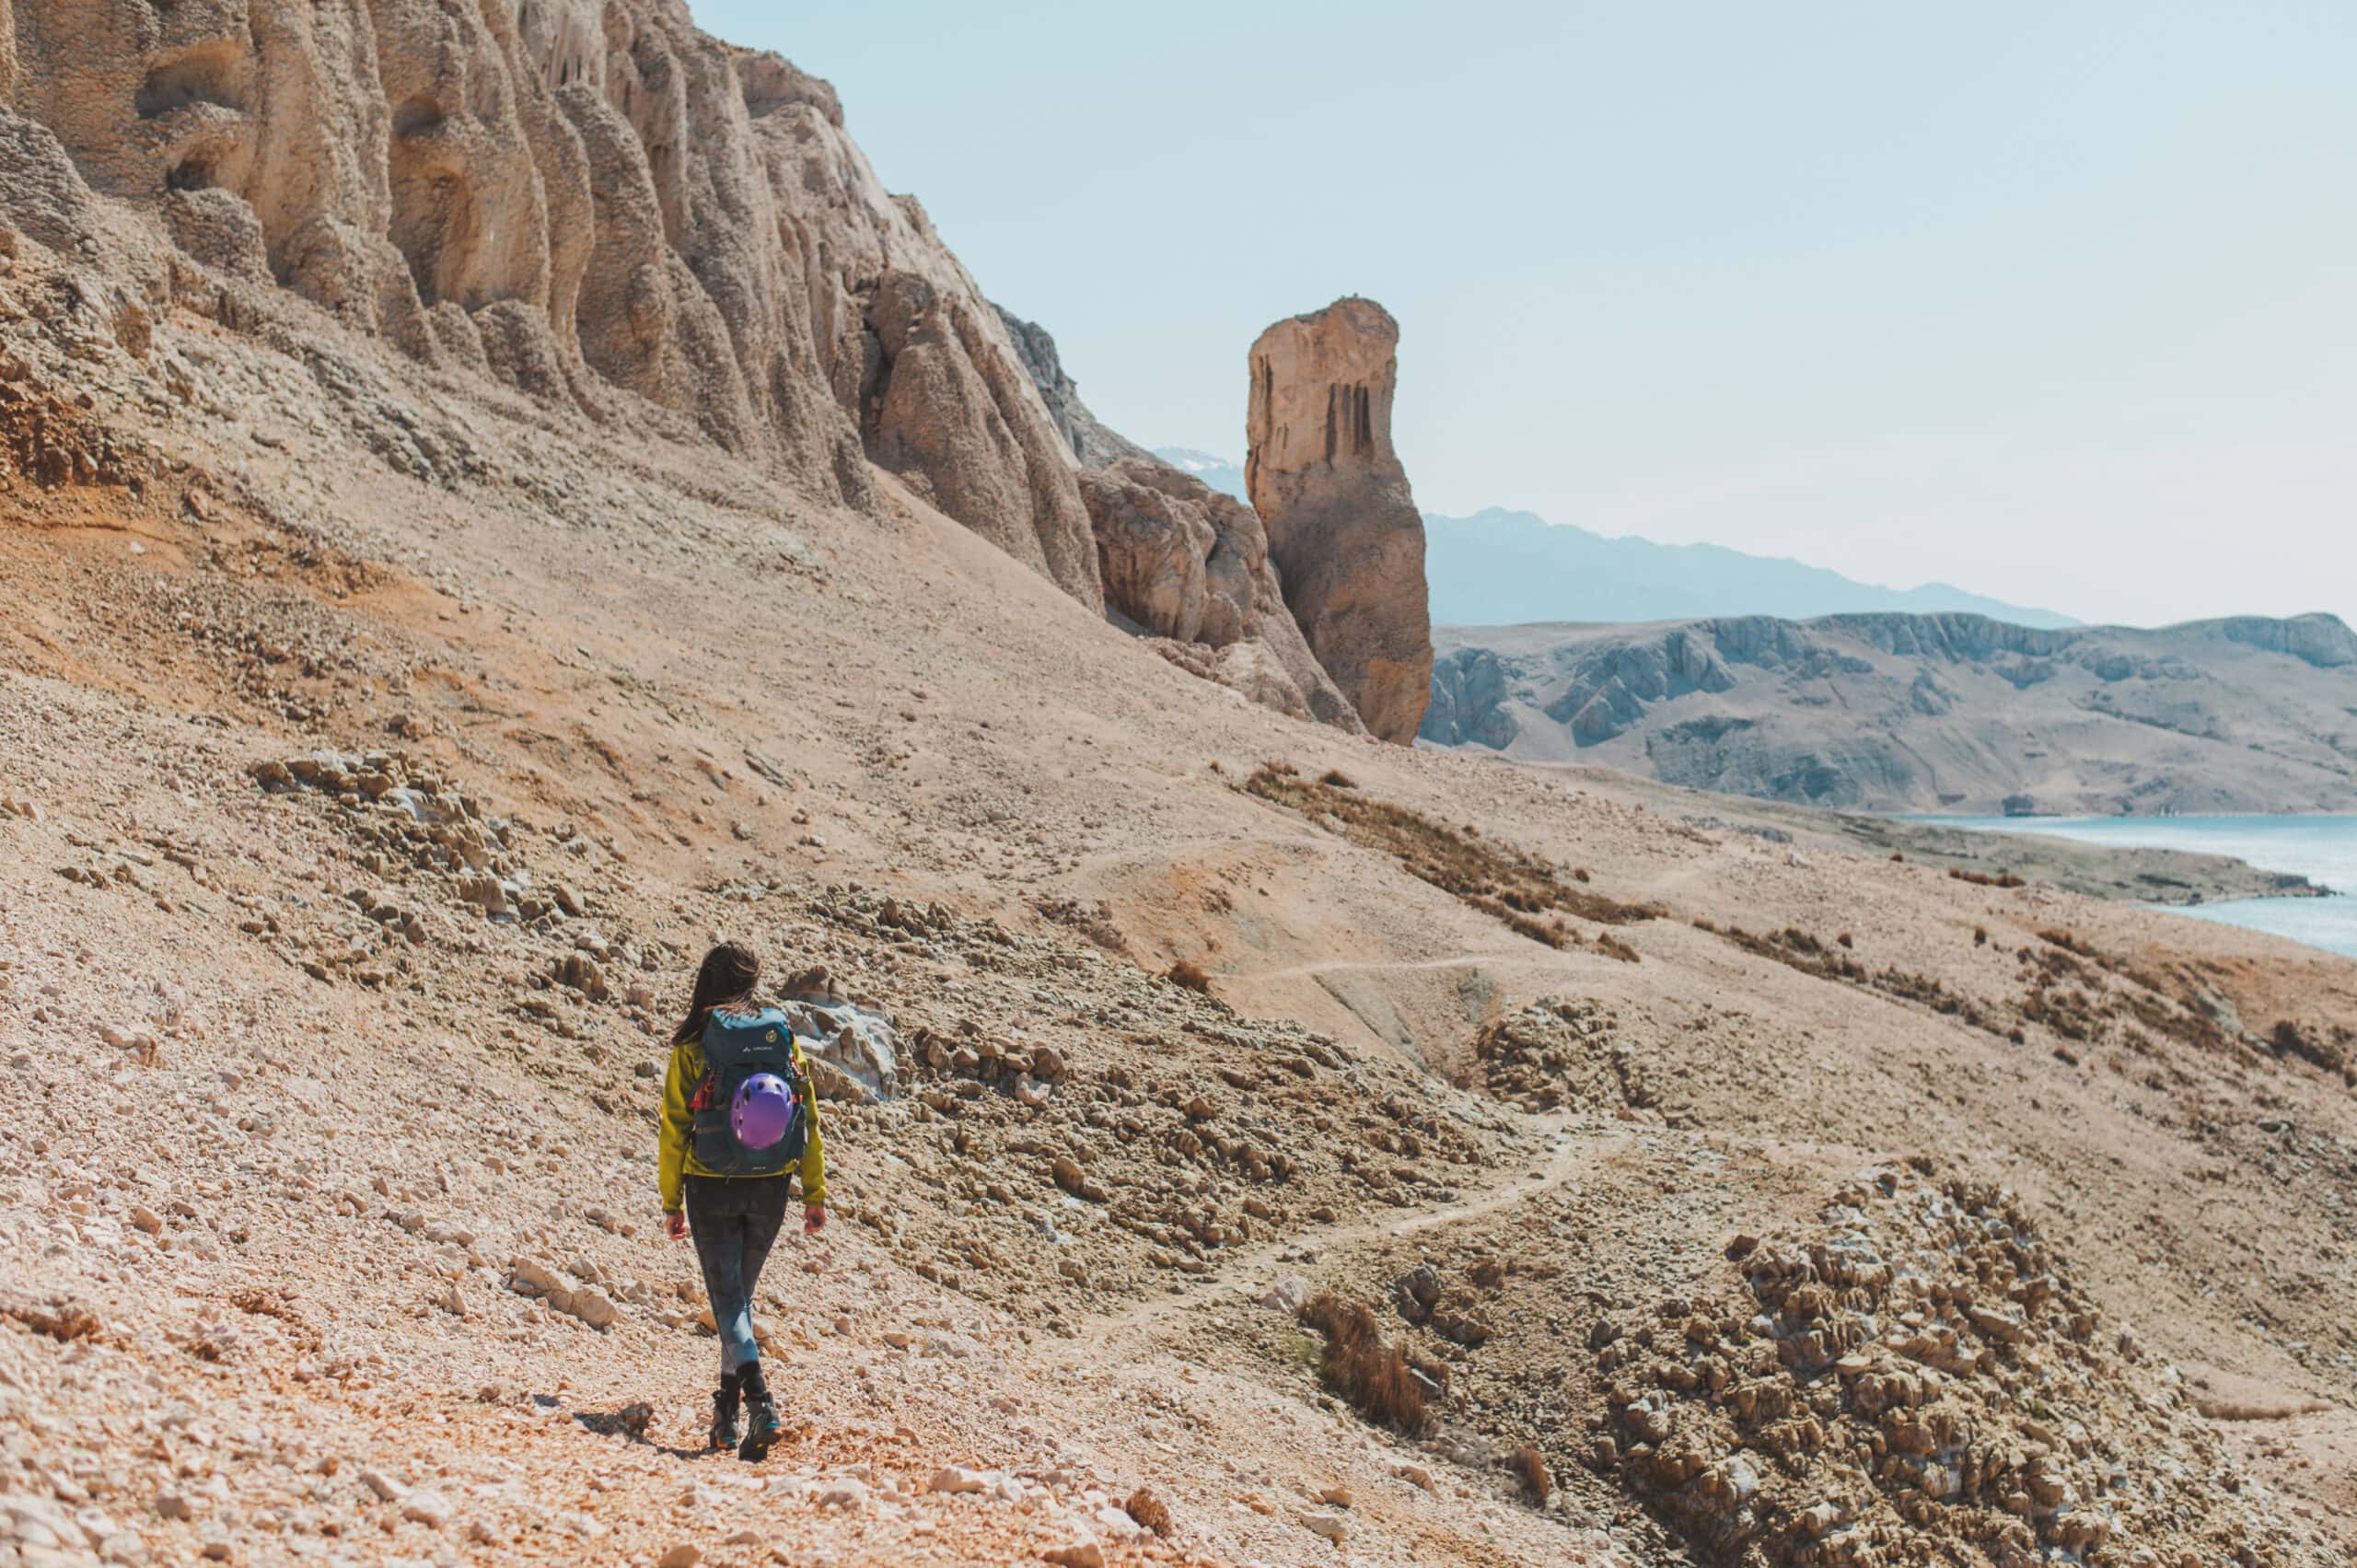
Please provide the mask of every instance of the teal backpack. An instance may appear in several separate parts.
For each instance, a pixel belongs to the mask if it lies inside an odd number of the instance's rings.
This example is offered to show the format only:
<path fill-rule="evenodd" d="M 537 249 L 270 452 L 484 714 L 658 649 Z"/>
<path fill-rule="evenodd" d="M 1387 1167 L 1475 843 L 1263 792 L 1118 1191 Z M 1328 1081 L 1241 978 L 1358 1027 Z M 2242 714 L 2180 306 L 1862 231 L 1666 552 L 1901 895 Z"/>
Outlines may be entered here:
<path fill-rule="evenodd" d="M 772 1009 L 756 1013 L 711 1013 L 699 1039 L 707 1067 L 691 1099 L 693 1152 L 697 1162 L 708 1171 L 726 1177 L 769 1177 L 795 1169 L 807 1142 L 811 1092 L 789 1022 L 782 1012 Z M 789 1126 L 779 1142 L 761 1149 L 748 1148 L 737 1137 L 731 1114 L 739 1086 L 757 1074 L 772 1074 L 790 1087 L 795 1104 Z"/>

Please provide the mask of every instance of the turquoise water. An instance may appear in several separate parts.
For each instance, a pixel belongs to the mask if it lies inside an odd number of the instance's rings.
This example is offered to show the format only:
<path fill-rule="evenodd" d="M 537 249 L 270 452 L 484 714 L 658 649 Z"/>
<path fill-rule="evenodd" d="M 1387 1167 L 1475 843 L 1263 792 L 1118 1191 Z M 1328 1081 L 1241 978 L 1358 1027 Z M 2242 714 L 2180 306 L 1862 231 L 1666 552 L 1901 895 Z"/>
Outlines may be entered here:
<path fill-rule="evenodd" d="M 2357 957 L 2357 897 L 2346 896 L 2357 892 L 2357 816 L 2225 817 L 2155 818 L 1935 818 L 1923 819 L 1970 830 L 2049 835 L 2100 844 L 2156 847 L 2233 855 L 2268 871 L 2300 874 L 2340 895 L 2323 899 L 2257 899 L 2172 907 L 2172 912 L 2247 927 L 2335 952 Z"/>

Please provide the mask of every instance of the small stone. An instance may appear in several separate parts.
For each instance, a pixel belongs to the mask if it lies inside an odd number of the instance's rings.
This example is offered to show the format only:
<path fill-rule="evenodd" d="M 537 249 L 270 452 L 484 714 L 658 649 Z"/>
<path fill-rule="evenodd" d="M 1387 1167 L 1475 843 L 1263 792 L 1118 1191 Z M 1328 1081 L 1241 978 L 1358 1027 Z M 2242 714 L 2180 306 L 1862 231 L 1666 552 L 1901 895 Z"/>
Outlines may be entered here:
<path fill-rule="evenodd" d="M 1278 1277 L 1270 1287 L 1256 1298 L 1257 1305 L 1291 1317 L 1306 1302 L 1311 1293 L 1308 1282 L 1300 1275 L 1288 1273 Z"/>
<path fill-rule="evenodd" d="M 1066 1547 L 1048 1550 L 1042 1553 L 1043 1560 L 1061 1568 L 1104 1568 L 1106 1559 L 1102 1549 L 1097 1542 L 1087 1541 Z"/>
<path fill-rule="evenodd" d="M 574 990 L 594 1001 L 604 1001 L 610 994 L 609 984 L 602 970 L 586 953 L 577 950 L 564 955 L 553 965 L 552 976 L 558 983 Z"/>
<path fill-rule="evenodd" d="M 657 1568 L 695 1568 L 702 1560 L 702 1549 L 692 1544 L 683 1542 L 669 1547 L 658 1560 Z"/>
<path fill-rule="evenodd" d="M 988 1483 L 986 1477 L 981 1472 L 954 1465 L 942 1467 L 931 1479 L 928 1490 L 935 1493 L 953 1494 L 976 1493 L 984 1491 Z"/>
<path fill-rule="evenodd" d="M 1321 1489 L 1319 1495 L 1321 1501 L 1336 1508 L 1348 1509 L 1353 1505 L 1353 1496 L 1352 1489 L 1345 1483 L 1338 1483 Z"/>
<path fill-rule="evenodd" d="M 138 1229 L 151 1235 L 160 1233 L 164 1226 L 163 1218 L 144 1205 L 134 1205 L 130 1216 L 132 1224 Z"/>
<path fill-rule="evenodd" d="M 817 1506 L 823 1508 L 857 1509 L 865 1505 L 868 1498 L 868 1490 L 865 1484 L 855 1478 L 845 1477 L 828 1481 L 817 1496 Z"/>
<path fill-rule="evenodd" d="M 452 1513 L 452 1506 L 448 1499 L 439 1493 L 429 1490 L 419 1490 L 409 1494 L 402 1504 L 401 1514 L 403 1518 L 439 1530 L 447 1524 Z"/>
<path fill-rule="evenodd" d="M 571 1292 L 564 1309 L 593 1329 L 605 1330 L 621 1318 L 619 1307 L 606 1294 L 593 1286 L 584 1286 Z"/>
<path fill-rule="evenodd" d="M 1312 1511 L 1304 1511 L 1297 1516 L 1298 1521 L 1311 1532 L 1338 1543 L 1345 1539 L 1349 1532 L 1348 1522 L 1336 1514 Z"/>
<path fill-rule="evenodd" d="M 366 1469 L 362 1470 L 358 1478 L 362 1485 L 382 1501 L 398 1502 L 408 1495 L 408 1488 L 401 1482 L 379 1469 Z"/>
<path fill-rule="evenodd" d="M 194 1516 L 193 1506 L 187 1495 L 175 1492 L 167 1491 L 158 1493 L 154 1501 L 155 1511 L 162 1519 L 184 1521 L 192 1519 Z"/>

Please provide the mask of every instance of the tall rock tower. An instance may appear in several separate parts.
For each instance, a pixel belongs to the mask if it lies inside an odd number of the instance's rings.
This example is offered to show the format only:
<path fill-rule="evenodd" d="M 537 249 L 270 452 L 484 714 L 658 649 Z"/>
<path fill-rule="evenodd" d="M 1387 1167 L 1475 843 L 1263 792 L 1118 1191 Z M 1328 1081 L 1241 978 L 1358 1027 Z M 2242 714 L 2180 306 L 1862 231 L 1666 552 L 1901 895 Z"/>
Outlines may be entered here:
<path fill-rule="evenodd" d="M 1312 650 L 1376 736 L 1398 744 L 1412 744 L 1429 700 L 1433 663 L 1422 526 L 1390 436 L 1399 326 L 1380 304 L 1354 296 L 1270 326 L 1251 348 L 1247 489 L 1263 523 L 1288 606 Z"/>

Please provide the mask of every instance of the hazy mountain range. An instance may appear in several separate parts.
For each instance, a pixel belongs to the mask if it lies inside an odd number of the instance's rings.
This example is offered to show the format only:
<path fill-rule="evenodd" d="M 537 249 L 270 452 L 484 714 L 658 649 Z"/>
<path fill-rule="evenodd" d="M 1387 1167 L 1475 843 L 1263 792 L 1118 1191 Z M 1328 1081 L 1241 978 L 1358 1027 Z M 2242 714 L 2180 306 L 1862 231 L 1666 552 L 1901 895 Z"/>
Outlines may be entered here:
<path fill-rule="evenodd" d="M 1428 576 L 1432 621 L 1444 625 L 1506 625 L 1530 622 L 1623 623 L 1758 614 L 1794 620 L 1855 612 L 1973 613 L 2020 625 L 2051 629 L 2080 624 L 2056 611 L 2015 605 L 1939 583 L 1901 590 L 1857 581 L 1828 568 L 1706 544 L 1667 545 L 1635 537 L 1608 538 L 1571 525 L 1550 523 L 1534 514 L 1492 507 L 1461 518 L 1426 512 Z M 1242 468 L 1220 456 L 1191 448 L 1165 447 L 1155 455 L 1221 490 L 1246 499 Z"/>

